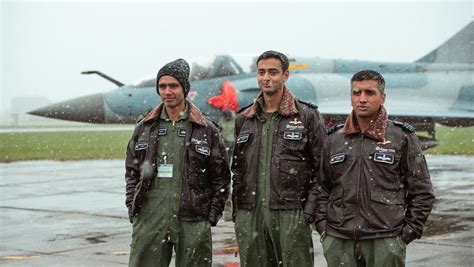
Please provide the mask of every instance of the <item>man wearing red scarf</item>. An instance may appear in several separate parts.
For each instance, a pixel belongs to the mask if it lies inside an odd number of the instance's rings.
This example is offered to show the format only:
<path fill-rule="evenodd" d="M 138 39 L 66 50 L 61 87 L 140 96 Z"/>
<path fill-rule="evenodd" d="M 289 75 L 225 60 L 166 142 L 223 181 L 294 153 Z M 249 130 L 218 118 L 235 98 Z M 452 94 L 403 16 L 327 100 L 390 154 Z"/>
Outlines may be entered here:
<path fill-rule="evenodd" d="M 428 168 L 413 127 L 407 124 L 389 120 L 384 104 L 385 100 L 385 81 L 381 74 L 372 70 L 364 70 L 354 74 L 351 80 L 351 102 L 353 110 L 349 115 L 343 127 L 335 127 L 326 140 L 321 157 L 321 174 L 319 182 L 316 215 L 317 230 L 320 234 L 324 252 L 328 267 L 337 266 L 405 266 L 406 245 L 422 235 L 424 225 L 432 209 L 434 197 Z"/>

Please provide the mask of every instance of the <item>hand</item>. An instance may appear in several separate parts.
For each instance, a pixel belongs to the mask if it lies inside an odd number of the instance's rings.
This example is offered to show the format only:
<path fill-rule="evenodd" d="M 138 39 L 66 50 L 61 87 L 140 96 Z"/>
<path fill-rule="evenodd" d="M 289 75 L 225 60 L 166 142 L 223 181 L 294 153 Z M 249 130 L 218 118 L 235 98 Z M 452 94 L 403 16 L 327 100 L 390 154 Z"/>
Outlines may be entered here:
<path fill-rule="evenodd" d="M 304 213 L 304 217 L 305 221 L 309 224 L 313 223 L 315 220 L 315 216 L 312 214 L 308 213 Z"/>

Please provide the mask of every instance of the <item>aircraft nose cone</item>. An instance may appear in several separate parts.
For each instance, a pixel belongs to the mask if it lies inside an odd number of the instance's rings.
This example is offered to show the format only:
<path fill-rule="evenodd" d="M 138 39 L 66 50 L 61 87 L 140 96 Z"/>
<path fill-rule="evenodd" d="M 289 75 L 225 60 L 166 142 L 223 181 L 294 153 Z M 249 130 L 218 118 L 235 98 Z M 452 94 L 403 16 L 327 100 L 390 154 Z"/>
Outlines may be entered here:
<path fill-rule="evenodd" d="M 102 94 L 94 94 L 69 100 L 54 104 L 44 107 L 28 112 L 28 114 L 51 118 L 58 119 L 82 122 L 97 123 L 104 123 L 105 119 L 104 98 Z"/>

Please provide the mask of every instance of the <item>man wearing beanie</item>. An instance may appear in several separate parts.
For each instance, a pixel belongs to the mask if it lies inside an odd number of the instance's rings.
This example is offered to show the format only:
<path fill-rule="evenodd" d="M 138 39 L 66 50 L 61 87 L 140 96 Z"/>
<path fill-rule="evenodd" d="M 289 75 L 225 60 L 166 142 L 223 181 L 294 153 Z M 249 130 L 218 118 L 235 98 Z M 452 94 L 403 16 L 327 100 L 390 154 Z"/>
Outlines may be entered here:
<path fill-rule="evenodd" d="M 181 58 L 163 66 L 159 71 L 157 77 L 157 92 L 163 102 L 148 114 L 136 127 L 127 148 L 126 165 L 126 203 L 133 229 L 129 266 L 169 266 L 172 256 L 172 249 L 176 254 L 176 266 L 211 266 L 212 254 L 211 226 L 215 226 L 222 215 L 225 203 L 229 194 L 230 172 L 225 150 L 216 126 L 202 114 L 200 110 L 190 101 L 185 99 L 190 90 L 189 75 L 190 71 L 188 63 Z"/>
<path fill-rule="evenodd" d="M 320 153 L 325 137 L 320 116 L 316 106 L 295 99 L 285 84 L 289 76 L 289 60 L 284 54 L 274 51 L 266 51 L 257 60 L 257 79 L 261 92 L 250 106 L 245 108 L 238 114 L 235 125 L 236 140 L 232 159 L 233 183 L 232 196 L 236 235 L 239 246 L 241 266 L 287 266 L 310 267 L 314 266 L 314 257 L 310 223 L 314 221 L 316 182 L 319 176 Z"/>

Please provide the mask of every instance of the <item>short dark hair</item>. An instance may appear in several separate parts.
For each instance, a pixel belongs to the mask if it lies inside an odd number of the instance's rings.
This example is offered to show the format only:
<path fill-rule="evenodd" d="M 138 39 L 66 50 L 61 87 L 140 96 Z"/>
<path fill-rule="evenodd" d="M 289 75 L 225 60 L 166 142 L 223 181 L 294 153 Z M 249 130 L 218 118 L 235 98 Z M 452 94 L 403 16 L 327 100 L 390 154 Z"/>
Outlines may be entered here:
<path fill-rule="evenodd" d="M 375 81 L 378 83 L 379 87 L 379 91 L 383 94 L 385 93 L 385 81 L 383 77 L 379 72 L 372 70 L 361 70 L 353 75 L 351 79 L 351 88 L 354 81 L 363 81 L 370 80 Z"/>
<path fill-rule="evenodd" d="M 275 58 L 273 59 L 278 59 L 281 63 L 282 68 L 283 72 L 287 71 L 289 67 L 289 61 L 287 57 L 287 56 L 282 53 L 276 51 L 270 50 L 268 51 L 266 51 L 259 56 L 256 62 L 256 65 L 258 65 L 259 61 L 266 59 Z"/>

